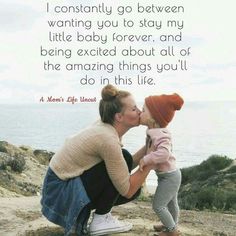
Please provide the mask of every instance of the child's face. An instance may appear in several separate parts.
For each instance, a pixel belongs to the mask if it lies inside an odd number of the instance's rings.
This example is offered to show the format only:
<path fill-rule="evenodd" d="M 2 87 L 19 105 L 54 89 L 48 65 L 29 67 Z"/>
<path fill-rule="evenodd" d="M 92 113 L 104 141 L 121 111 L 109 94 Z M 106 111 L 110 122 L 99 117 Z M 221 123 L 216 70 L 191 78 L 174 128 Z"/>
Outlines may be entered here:
<path fill-rule="evenodd" d="M 146 105 L 145 103 L 143 106 L 143 107 L 142 111 L 140 115 L 140 124 L 142 125 L 146 125 L 147 127 L 149 123 L 152 118 L 151 114 Z"/>

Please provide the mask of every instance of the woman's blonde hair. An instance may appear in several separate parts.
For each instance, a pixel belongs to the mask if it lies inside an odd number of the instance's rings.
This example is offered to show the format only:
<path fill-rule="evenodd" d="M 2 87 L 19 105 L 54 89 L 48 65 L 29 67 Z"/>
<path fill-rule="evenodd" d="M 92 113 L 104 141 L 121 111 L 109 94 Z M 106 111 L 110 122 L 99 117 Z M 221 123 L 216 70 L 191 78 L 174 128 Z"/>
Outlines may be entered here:
<path fill-rule="evenodd" d="M 100 100 L 99 107 L 99 111 L 101 119 L 104 123 L 108 123 L 112 125 L 114 122 L 114 118 L 116 113 L 122 112 L 123 107 L 124 109 L 124 104 L 122 103 L 122 99 L 127 97 L 131 95 L 128 91 L 118 90 L 115 86 L 111 85 L 108 85 L 103 88 L 101 93 L 102 99 Z"/>

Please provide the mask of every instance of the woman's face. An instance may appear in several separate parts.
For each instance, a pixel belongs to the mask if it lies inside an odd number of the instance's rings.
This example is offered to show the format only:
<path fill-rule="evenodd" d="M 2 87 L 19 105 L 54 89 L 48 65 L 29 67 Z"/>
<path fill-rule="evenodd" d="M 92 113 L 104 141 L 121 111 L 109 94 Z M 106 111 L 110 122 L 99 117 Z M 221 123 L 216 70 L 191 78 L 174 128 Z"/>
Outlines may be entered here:
<path fill-rule="evenodd" d="M 140 121 L 140 115 L 141 111 L 138 108 L 132 95 L 131 95 L 124 98 L 123 97 L 122 102 L 124 105 L 122 112 L 121 111 L 122 117 L 122 122 L 126 127 L 131 128 L 135 126 L 138 126 Z"/>
<path fill-rule="evenodd" d="M 152 120 L 152 118 L 151 114 L 146 105 L 145 103 L 142 110 L 142 113 L 140 115 L 140 124 L 144 125 L 148 125 L 150 121 L 151 118 Z"/>

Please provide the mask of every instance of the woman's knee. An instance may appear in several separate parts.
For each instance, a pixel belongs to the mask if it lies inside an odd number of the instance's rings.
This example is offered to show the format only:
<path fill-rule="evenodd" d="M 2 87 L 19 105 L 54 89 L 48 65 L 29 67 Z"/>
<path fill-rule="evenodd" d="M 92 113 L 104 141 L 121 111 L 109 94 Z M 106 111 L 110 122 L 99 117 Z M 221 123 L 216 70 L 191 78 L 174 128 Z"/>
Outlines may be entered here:
<path fill-rule="evenodd" d="M 131 154 L 125 149 L 122 149 L 122 153 L 125 160 L 127 164 L 129 171 L 133 170 L 132 169 L 133 163 L 133 158 Z"/>

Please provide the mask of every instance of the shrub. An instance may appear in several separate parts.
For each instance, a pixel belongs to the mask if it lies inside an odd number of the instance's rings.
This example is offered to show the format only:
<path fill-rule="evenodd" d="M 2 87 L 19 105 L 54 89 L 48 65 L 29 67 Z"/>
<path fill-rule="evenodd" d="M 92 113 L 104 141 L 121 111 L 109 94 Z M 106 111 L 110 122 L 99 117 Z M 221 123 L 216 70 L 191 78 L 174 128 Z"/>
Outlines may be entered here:
<path fill-rule="evenodd" d="M 236 165 L 235 165 L 231 167 L 227 172 L 230 173 L 236 173 Z"/>
<path fill-rule="evenodd" d="M 207 171 L 205 172 L 211 171 L 213 172 L 214 170 L 219 171 L 217 170 L 221 170 L 229 166 L 229 165 L 234 161 L 226 156 L 216 155 L 212 155 L 206 160 L 201 163 L 198 168 L 200 172 L 201 171 Z"/>
<path fill-rule="evenodd" d="M 215 209 L 224 210 L 225 210 L 226 200 L 227 196 L 227 192 L 220 190 L 216 190 L 215 193 L 214 199 L 212 203 L 212 204 Z"/>
<path fill-rule="evenodd" d="M 45 150 L 36 149 L 38 150 L 34 150 L 33 153 L 35 158 L 39 163 L 44 165 L 48 165 L 49 162 L 54 154 L 53 152 L 49 152 Z"/>
<path fill-rule="evenodd" d="M 228 191 L 224 190 L 220 190 L 213 186 L 209 187 L 200 188 L 199 192 L 190 191 L 182 193 L 179 194 L 179 203 L 181 208 L 183 209 L 190 210 L 197 209 L 201 210 L 206 209 L 212 210 L 212 209 L 224 211 L 232 211 L 236 212 L 236 192 Z"/>
<path fill-rule="evenodd" d="M 201 190 L 200 192 L 196 193 L 197 201 L 196 207 L 200 209 L 201 210 L 206 209 L 204 208 L 208 209 L 212 209 L 213 205 L 212 204 L 214 199 L 215 193 L 215 189 L 211 187 L 212 188 L 206 188 Z"/>
<path fill-rule="evenodd" d="M 182 184 L 185 184 L 192 181 L 198 180 L 202 181 L 207 179 L 215 174 L 216 174 L 216 172 L 225 168 L 231 164 L 233 160 L 225 156 L 215 155 L 213 155 L 208 158 L 208 159 L 204 161 L 199 165 L 194 166 L 186 168 L 181 169 L 182 175 Z"/>
<path fill-rule="evenodd" d="M 7 153 L 7 148 L 5 147 L 5 143 L 2 141 L 0 141 L 0 152 Z"/>
<path fill-rule="evenodd" d="M 228 192 L 226 199 L 226 203 L 225 210 L 229 210 L 233 208 L 235 211 L 236 209 L 236 192 Z"/>
<path fill-rule="evenodd" d="M 216 170 L 212 169 L 207 170 L 209 171 L 199 171 L 197 177 L 196 176 L 197 180 L 198 180 L 202 181 L 207 179 L 212 176 L 216 173 Z"/>
<path fill-rule="evenodd" d="M 8 164 L 11 168 L 13 171 L 21 173 L 24 169 L 25 165 L 25 161 L 24 156 L 20 155 L 17 155 L 17 156 L 11 159 Z"/>
<path fill-rule="evenodd" d="M 187 210 L 191 210 L 196 209 L 197 202 L 197 200 L 198 202 L 197 197 L 195 193 L 188 193 L 184 196 L 179 196 L 179 203 L 180 207 Z"/>
<path fill-rule="evenodd" d="M 10 157 L 9 155 L 3 152 L 0 152 L 0 169 L 2 170 L 6 170 L 7 166 L 8 160 Z"/>
<path fill-rule="evenodd" d="M 195 179 L 195 177 L 197 174 L 197 170 L 196 166 L 194 166 L 190 167 L 181 169 L 182 177 L 182 184 L 186 184 L 186 183 L 190 182 Z"/>

